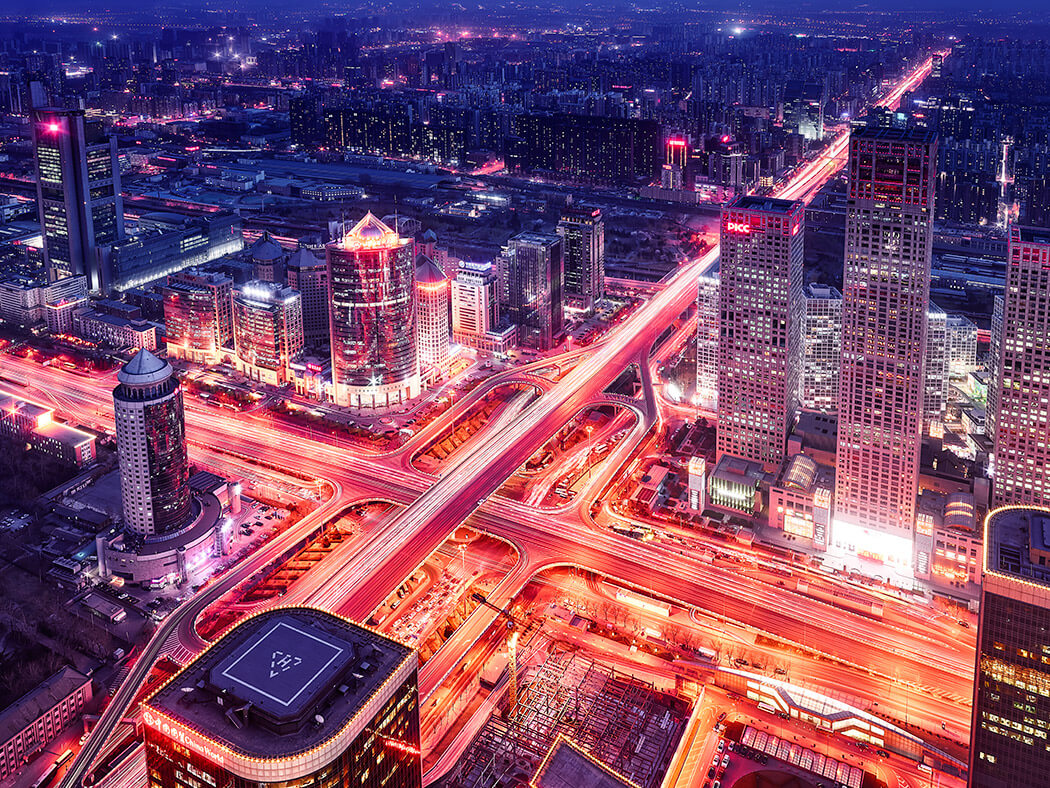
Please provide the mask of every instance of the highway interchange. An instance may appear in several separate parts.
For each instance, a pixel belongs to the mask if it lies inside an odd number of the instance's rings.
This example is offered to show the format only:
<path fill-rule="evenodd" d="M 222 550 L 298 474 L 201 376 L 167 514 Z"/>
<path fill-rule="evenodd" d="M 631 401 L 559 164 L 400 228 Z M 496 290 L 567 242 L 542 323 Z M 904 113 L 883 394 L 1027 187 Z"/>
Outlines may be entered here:
<path fill-rule="evenodd" d="M 590 513 L 591 504 L 662 417 L 650 376 L 655 340 L 695 302 L 697 275 L 717 256 L 717 248 L 680 268 L 651 298 L 595 344 L 493 376 L 438 417 L 396 451 L 373 454 L 315 440 L 257 413 L 232 413 L 187 397 L 187 425 L 193 458 L 203 461 L 219 456 L 231 463 L 282 470 L 304 480 L 325 480 L 332 494 L 320 507 L 207 586 L 167 618 L 142 652 L 62 782 L 63 786 L 78 786 L 116 724 L 124 717 L 153 663 L 176 643 L 184 656 L 203 647 L 194 626 L 203 612 L 350 503 L 374 498 L 406 505 L 370 533 L 368 543 L 355 546 L 348 560 L 321 562 L 275 603 L 316 605 L 362 621 L 464 521 L 513 543 L 520 561 L 489 597 L 499 606 L 508 603 L 538 572 L 557 565 L 575 565 L 655 594 L 752 633 L 759 632 L 800 647 L 808 655 L 803 670 L 815 684 L 848 685 L 853 696 L 885 699 L 887 714 L 903 712 L 928 731 L 946 721 L 957 737 L 965 738 L 972 685 L 972 636 L 947 619 L 931 618 L 925 605 L 888 598 L 883 619 L 871 619 L 779 587 L 759 570 L 741 571 L 758 558 L 741 549 L 738 561 L 707 562 L 674 543 L 629 541 L 596 523 Z M 569 505 L 541 510 L 497 494 L 504 482 L 577 412 L 608 399 L 605 389 L 632 362 L 642 371 L 644 396 L 629 406 L 636 416 L 635 426 Z M 510 423 L 498 421 L 454 453 L 437 478 L 415 468 L 411 458 L 470 409 L 488 391 L 513 382 L 532 382 L 543 391 Z M 28 377 L 34 393 L 54 403 L 67 417 L 88 424 L 112 424 L 111 376 L 77 376 L 21 359 L 2 357 L 0 368 Z M 421 697 L 430 697 L 490 626 L 495 614 L 480 607 L 421 670 Z M 776 195 L 808 201 L 844 164 L 848 136 L 843 133 Z M 929 72 L 929 60 L 887 94 L 881 103 L 889 107 Z M 556 383 L 543 378 L 542 371 L 555 365 L 572 366 Z"/>

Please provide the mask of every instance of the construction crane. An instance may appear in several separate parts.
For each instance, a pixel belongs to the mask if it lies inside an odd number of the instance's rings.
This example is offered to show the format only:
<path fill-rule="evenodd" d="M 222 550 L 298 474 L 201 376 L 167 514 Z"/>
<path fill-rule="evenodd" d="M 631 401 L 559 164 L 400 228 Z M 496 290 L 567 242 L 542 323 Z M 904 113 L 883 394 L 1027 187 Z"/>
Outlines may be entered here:
<path fill-rule="evenodd" d="M 508 667 L 509 677 L 508 720 L 514 722 L 517 703 L 517 643 L 520 632 L 516 627 L 522 630 L 527 629 L 529 624 L 506 610 L 488 601 L 486 597 L 479 593 L 473 593 L 472 598 L 480 604 L 495 610 L 499 614 L 507 619 L 507 628 L 512 632 L 508 641 Z"/>

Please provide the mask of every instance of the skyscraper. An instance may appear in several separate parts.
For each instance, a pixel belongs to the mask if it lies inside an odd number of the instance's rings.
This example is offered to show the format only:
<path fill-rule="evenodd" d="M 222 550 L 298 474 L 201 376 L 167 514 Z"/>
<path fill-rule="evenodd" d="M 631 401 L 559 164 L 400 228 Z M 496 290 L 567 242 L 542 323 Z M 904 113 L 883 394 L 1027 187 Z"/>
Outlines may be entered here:
<path fill-rule="evenodd" d="M 1050 362 L 1050 230 L 1013 226 L 1010 234 L 997 373 L 995 377 L 998 409 L 995 419 L 993 501 L 994 505 L 1017 504 L 1050 507 Z"/>
<path fill-rule="evenodd" d="M 421 783 L 418 677 L 418 657 L 412 649 L 335 615 L 312 608 L 294 607 L 266 611 L 241 621 L 154 692 L 142 707 L 150 788 L 208 786 L 235 788 L 274 786 L 358 786 L 362 788 L 419 788 Z"/>
<path fill-rule="evenodd" d="M 948 317 L 945 311 L 934 303 L 930 301 L 927 316 L 927 320 L 924 369 L 925 381 L 923 416 L 923 430 L 925 434 L 936 435 L 943 431 L 943 423 L 945 415 L 950 382 L 950 352 L 948 332 Z"/>
<path fill-rule="evenodd" d="M 552 348 L 563 330 L 564 305 L 563 300 L 563 246 L 558 235 L 535 232 L 523 232 L 511 238 L 502 255 L 504 289 L 502 296 L 506 304 L 509 319 L 518 326 L 520 343 L 543 350 Z"/>
<path fill-rule="evenodd" d="M 588 209 L 571 209 L 562 214 L 556 231 L 562 240 L 564 275 L 564 291 L 566 298 L 578 303 L 585 311 L 591 312 L 604 295 L 605 240 L 604 235 L 604 221 L 600 208 Z"/>
<path fill-rule="evenodd" d="M 1007 506 L 993 511 L 986 517 L 984 538 L 985 560 L 982 577 L 968 783 L 971 788 L 1012 788 L 1045 785 L 1050 766 L 1050 748 L 1047 737 L 1050 726 L 1050 575 L 1050 510 Z"/>
<path fill-rule="evenodd" d="M 449 363 L 449 305 L 450 287 L 449 282 L 439 267 L 427 255 L 419 255 L 416 262 L 416 295 L 418 330 L 418 349 L 421 372 L 428 368 L 442 374 Z"/>
<path fill-rule="evenodd" d="M 717 412 L 720 331 L 719 286 L 719 262 L 717 257 L 698 277 L 697 320 L 696 383 L 697 406 L 708 413 Z"/>
<path fill-rule="evenodd" d="M 334 397 L 336 404 L 354 407 L 384 407 L 405 402 L 420 395 L 420 383 L 417 350 L 413 245 L 411 239 L 402 238 L 369 212 L 342 238 L 325 245 L 331 302 L 330 325 Z"/>
<path fill-rule="evenodd" d="M 301 294 L 302 302 L 304 341 L 309 348 L 319 348 L 329 344 L 329 295 L 326 260 L 319 256 L 309 247 L 301 245 L 299 249 L 290 256 L 287 265 L 287 284 Z"/>
<path fill-rule="evenodd" d="M 936 137 L 926 130 L 862 126 L 851 131 L 843 296 L 843 314 L 835 504 L 831 543 L 836 551 L 875 558 L 906 572 L 911 568 L 925 387 L 924 353 L 929 292 Z"/>
<path fill-rule="evenodd" d="M 109 278 L 100 262 L 98 249 L 124 238 L 124 222 L 120 175 L 117 158 L 115 137 L 106 139 L 99 124 L 87 122 L 82 110 L 43 109 L 36 111 L 33 126 L 37 183 L 38 213 L 43 235 L 44 251 L 49 282 L 79 273 L 87 277 L 89 290 L 104 291 L 109 288 Z"/>
<path fill-rule="evenodd" d="M 486 335 L 499 325 L 498 278 L 491 263 L 477 263 L 465 261 L 460 264 L 459 270 L 452 284 L 452 306 L 453 341 L 472 347 L 480 347 Z"/>
<path fill-rule="evenodd" d="M 178 530 L 189 522 L 192 512 L 182 390 L 170 364 L 143 348 L 117 372 L 118 385 L 113 392 L 124 518 L 126 526 L 134 533 L 144 537 L 165 535 Z"/>
<path fill-rule="evenodd" d="M 803 291 L 803 313 L 802 337 L 803 353 L 800 392 L 801 407 L 826 413 L 836 412 L 838 405 L 839 379 L 839 361 L 841 346 L 842 308 L 842 295 L 835 287 L 812 282 Z"/>
<path fill-rule="evenodd" d="M 232 279 L 219 273 L 188 269 L 168 277 L 167 284 L 160 290 L 163 299 L 167 349 L 169 357 L 183 359 L 202 364 L 214 364 L 221 360 L 225 348 L 232 347 L 232 309 L 231 305 Z"/>
<path fill-rule="evenodd" d="M 237 368 L 248 378 L 272 385 L 282 385 L 289 380 L 289 364 L 299 359 L 304 348 L 302 300 L 300 294 L 291 287 L 270 282 L 252 281 L 237 288 L 233 295 L 234 341 Z"/>
<path fill-rule="evenodd" d="M 801 328 L 804 203 L 753 196 L 740 196 L 725 207 L 722 211 L 719 297 L 720 313 L 717 456 L 727 455 L 761 463 L 766 472 L 778 469 L 784 459 L 787 438 L 798 402 L 798 389 L 801 358 Z"/>

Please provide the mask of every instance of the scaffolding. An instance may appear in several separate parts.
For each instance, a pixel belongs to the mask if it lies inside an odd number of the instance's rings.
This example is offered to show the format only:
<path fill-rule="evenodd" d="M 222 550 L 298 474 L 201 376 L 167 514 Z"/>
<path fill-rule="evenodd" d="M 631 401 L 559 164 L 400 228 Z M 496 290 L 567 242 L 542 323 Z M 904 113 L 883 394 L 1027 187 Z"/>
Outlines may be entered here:
<path fill-rule="evenodd" d="M 441 788 L 509 788 L 527 784 L 561 733 L 642 788 L 657 788 L 678 742 L 689 710 L 686 703 L 656 690 L 653 686 L 575 652 L 554 650 L 541 665 L 526 668 L 520 681 L 516 710 L 512 720 L 505 714 L 493 714 L 449 774 L 440 782 Z"/>

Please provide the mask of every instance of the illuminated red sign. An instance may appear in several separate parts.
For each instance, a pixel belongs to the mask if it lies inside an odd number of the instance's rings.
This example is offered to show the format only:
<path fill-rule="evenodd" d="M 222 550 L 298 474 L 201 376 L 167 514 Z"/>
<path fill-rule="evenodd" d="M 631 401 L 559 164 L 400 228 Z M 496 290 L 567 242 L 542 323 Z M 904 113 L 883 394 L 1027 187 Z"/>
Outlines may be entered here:
<path fill-rule="evenodd" d="M 751 230 L 751 225 L 747 223 L 739 221 L 728 221 L 726 225 L 727 231 L 736 234 L 750 234 Z"/>
<path fill-rule="evenodd" d="M 679 139 L 670 139 L 667 143 L 668 146 L 677 147 L 685 147 L 686 143 L 685 140 Z"/>

